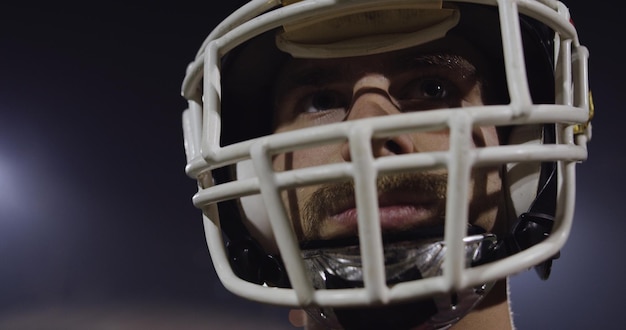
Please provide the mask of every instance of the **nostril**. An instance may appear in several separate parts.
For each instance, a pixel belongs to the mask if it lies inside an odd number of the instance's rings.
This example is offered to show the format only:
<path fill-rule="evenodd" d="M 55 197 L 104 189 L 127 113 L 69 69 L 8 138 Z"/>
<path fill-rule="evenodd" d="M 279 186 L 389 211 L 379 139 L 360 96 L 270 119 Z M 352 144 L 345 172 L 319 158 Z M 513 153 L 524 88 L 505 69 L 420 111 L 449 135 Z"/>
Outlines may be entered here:
<path fill-rule="evenodd" d="M 413 143 L 411 138 L 407 135 L 398 135 L 398 136 L 386 138 L 376 138 L 372 140 L 372 146 L 374 157 L 378 157 L 394 155 L 399 155 L 411 153 L 416 152 L 415 146 Z"/>
<path fill-rule="evenodd" d="M 384 146 L 387 150 L 393 154 L 397 154 L 396 155 L 405 153 L 405 152 L 400 144 L 398 144 L 395 140 L 391 139 L 386 141 Z"/>

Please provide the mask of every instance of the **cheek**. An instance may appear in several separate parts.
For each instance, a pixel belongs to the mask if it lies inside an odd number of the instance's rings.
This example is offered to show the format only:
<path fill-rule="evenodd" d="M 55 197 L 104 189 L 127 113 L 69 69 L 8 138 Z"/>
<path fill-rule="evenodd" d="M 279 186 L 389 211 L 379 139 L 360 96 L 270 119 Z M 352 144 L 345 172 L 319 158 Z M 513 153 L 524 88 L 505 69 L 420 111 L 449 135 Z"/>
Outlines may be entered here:
<path fill-rule="evenodd" d="M 484 138 L 485 145 L 488 146 L 496 146 L 500 144 L 496 128 L 494 127 L 490 127 L 486 128 L 481 128 L 482 134 Z"/>
<path fill-rule="evenodd" d="M 496 228 L 507 225 L 504 221 L 498 219 L 498 215 L 503 206 L 502 201 L 502 194 L 501 190 L 502 186 L 498 168 L 483 168 L 475 171 L 470 194 L 470 218 L 472 222 L 490 232 L 494 232 L 497 234 L 502 233 L 503 228 L 497 229 Z"/>
<path fill-rule="evenodd" d="M 338 145 L 332 145 L 295 151 L 277 155 L 273 159 L 273 166 L 275 171 L 279 172 L 317 166 L 342 161 L 339 152 L 340 149 Z M 310 236 L 314 230 L 312 224 L 304 220 L 307 217 L 303 213 L 306 203 L 314 192 L 320 187 L 316 185 L 303 186 L 282 191 L 281 196 L 296 233 L 299 239 Z"/>
<path fill-rule="evenodd" d="M 449 135 L 449 131 L 447 129 L 445 130 L 419 133 L 411 134 L 411 139 L 414 146 L 414 152 L 424 152 L 441 151 L 445 151 L 449 149 L 449 143 L 450 139 Z"/>
<path fill-rule="evenodd" d="M 284 171 L 317 166 L 341 161 L 340 151 L 340 147 L 335 145 L 331 145 L 329 146 L 325 146 L 295 151 L 277 155 L 273 159 L 273 166 L 275 171 Z"/>
<path fill-rule="evenodd" d="M 500 169 L 496 167 L 497 168 L 492 168 L 488 175 L 488 192 L 493 194 L 494 193 L 498 193 L 501 191 L 502 187 L 502 182 L 500 174 Z"/>

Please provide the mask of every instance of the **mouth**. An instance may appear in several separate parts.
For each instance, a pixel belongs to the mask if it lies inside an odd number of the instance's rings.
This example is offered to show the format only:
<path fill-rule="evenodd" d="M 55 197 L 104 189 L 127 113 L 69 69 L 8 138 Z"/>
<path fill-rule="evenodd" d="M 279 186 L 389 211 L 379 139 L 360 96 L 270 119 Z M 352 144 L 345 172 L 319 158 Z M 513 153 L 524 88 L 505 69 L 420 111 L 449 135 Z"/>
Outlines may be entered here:
<path fill-rule="evenodd" d="M 356 199 L 357 193 L 352 182 L 343 182 L 338 184 L 324 185 L 318 188 L 309 196 L 304 204 L 303 211 L 304 234 L 301 238 L 301 242 L 341 240 L 353 238 L 358 238 L 359 218 L 367 222 L 372 221 L 379 225 L 384 238 L 390 236 L 396 236 L 405 232 L 417 232 L 427 230 L 433 227 L 443 227 L 445 220 L 445 208 L 447 181 L 447 176 L 435 173 L 402 173 L 379 177 L 376 183 L 378 208 L 373 208 L 371 204 L 364 208 L 357 206 Z M 366 210 L 371 208 L 373 212 Z"/>
<path fill-rule="evenodd" d="M 414 232 L 426 228 L 443 225 L 444 221 L 442 201 L 417 197 L 413 194 L 408 193 L 394 192 L 395 193 L 383 195 L 379 197 L 378 218 L 383 234 L 386 235 L 400 233 L 409 231 Z M 351 236 L 357 236 L 358 230 L 358 211 L 353 200 L 341 207 L 337 208 L 334 212 L 331 210 L 330 214 L 326 219 L 322 227 L 321 236 L 327 238 L 335 238 Z"/>
<path fill-rule="evenodd" d="M 404 230 L 417 226 L 415 225 L 425 226 L 437 224 L 438 220 L 435 203 L 429 203 L 425 204 L 399 204 L 384 206 L 379 206 L 379 222 L 383 231 L 393 231 Z M 328 221 L 339 227 L 343 227 L 343 229 L 351 231 L 357 229 L 358 217 L 358 213 L 356 208 L 351 208 L 330 217 Z"/>

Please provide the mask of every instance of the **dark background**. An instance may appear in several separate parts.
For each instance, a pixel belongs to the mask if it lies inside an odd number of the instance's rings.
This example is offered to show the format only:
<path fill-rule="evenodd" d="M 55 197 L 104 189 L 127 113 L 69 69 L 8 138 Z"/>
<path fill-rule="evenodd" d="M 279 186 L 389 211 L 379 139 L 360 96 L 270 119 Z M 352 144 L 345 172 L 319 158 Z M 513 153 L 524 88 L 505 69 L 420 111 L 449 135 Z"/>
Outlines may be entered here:
<path fill-rule="evenodd" d="M 180 116 L 186 105 L 179 92 L 185 69 L 211 28 L 235 6 L 236 1 L 206 1 L 202 4 L 180 1 L 169 4 L 90 3 L 80 6 L 55 2 L 0 5 L 0 329 L 221 329 L 255 329 L 264 324 L 271 328 L 288 328 L 287 310 L 250 303 L 227 293 L 216 278 L 205 243 L 200 214 L 190 203 L 196 184 L 185 176 Z M 618 105 L 626 66 L 612 38 L 622 38 L 625 31 L 620 15 L 622 2 L 613 2 L 613 7 L 580 0 L 568 2 L 582 41 L 591 51 L 591 82 L 597 111 L 589 160 L 579 166 L 578 201 L 574 228 L 549 281 L 543 283 L 531 271 L 512 277 L 512 304 L 518 329 L 616 329 L 621 327 L 625 271 L 623 253 L 626 249 L 625 226 L 622 216 L 626 163 L 621 132 L 625 115 Z"/>

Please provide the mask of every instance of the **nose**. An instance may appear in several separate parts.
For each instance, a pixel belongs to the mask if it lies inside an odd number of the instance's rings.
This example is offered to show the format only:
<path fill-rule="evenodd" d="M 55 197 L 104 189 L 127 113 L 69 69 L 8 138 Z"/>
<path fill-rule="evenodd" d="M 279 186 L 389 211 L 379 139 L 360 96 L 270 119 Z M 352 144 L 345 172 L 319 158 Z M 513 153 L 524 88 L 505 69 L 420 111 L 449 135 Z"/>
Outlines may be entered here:
<path fill-rule="evenodd" d="M 389 81 L 386 77 L 379 75 L 367 75 L 356 82 L 353 89 L 353 100 L 348 113 L 346 120 L 353 120 L 381 116 L 400 114 L 401 112 L 394 99 L 389 93 Z M 372 139 L 372 149 L 374 157 L 378 157 L 402 154 L 412 153 L 416 151 L 415 145 L 411 136 L 406 134 L 396 135 L 396 136 Z M 350 147 L 348 141 L 342 146 L 341 155 L 345 161 L 351 161 Z"/>

